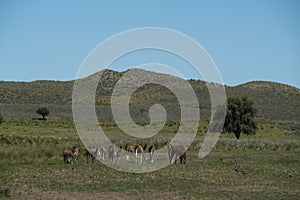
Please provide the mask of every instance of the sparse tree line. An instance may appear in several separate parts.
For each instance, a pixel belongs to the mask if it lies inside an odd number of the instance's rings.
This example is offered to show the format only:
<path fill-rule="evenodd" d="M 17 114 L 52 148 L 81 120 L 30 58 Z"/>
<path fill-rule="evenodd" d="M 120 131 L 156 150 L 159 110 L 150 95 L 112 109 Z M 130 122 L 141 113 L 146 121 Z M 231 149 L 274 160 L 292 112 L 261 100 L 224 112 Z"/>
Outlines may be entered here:
<path fill-rule="evenodd" d="M 252 101 L 251 101 L 246 97 L 229 97 L 227 100 L 227 105 L 226 116 L 224 125 L 223 129 L 223 133 L 234 133 L 237 139 L 239 139 L 242 132 L 243 133 L 248 135 L 252 134 L 255 134 L 257 127 L 256 123 L 255 118 L 257 111 Z M 48 118 L 47 117 L 50 113 L 49 109 L 46 107 L 41 107 L 36 110 L 36 113 L 40 115 L 42 117 L 37 119 L 45 120 Z M 3 117 L 0 112 L 0 124 L 4 121 Z"/>
<path fill-rule="evenodd" d="M 37 109 L 36 112 L 38 115 L 41 115 L 41 118 L 32 118 L 34 119 L 47 120 L 47 117 L 50 113 L 49 109 L 46 107 L 41 107 Z M 4 123 L 4 120 L 0 112 L 0 125 L 3 121 Z"/>

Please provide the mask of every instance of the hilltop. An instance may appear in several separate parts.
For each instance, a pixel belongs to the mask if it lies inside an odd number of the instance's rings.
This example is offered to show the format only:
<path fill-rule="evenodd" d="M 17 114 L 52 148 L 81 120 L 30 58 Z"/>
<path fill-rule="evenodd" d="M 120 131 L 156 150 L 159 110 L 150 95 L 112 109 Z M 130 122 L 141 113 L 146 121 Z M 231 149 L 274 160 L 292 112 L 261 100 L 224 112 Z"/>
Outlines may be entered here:
<path fill-rule="evenodd" d="M 42 105 L 48 106 L 51 110 L 51 117 L 72 118 L 71 106 L 72 102 L 72 93 L 74 81 L 42 81 L 24 82 L 8 82 L 0 81 L 0 111 L 3 116 L 12 117 L 34 117 L 36 108 Z M 295 121 L 300 120 L 300 89 L 280 83 L 261 81 L 254 81 L 235 86 L 225 86 L 227 97 L 237 95 L 248 96 L 255 104 L 258 110 L 258 117 L 263 119 L 280 120 L 290 120 Z M 99 118 L 111 118 L 110 103 L 110 97 L 113 91 L 115 85 L 122 76 L 129 71 L 150 77 L 155 77 L 169 81 L 176 87 L 181 87 L 180 83 L 182 79 L 167 74 L 163 74 L 137 69 L 133 69 L 122 72 L 107 70 L 97 73 L 80 80 L 84 81 L 100 80 L 96 92 L 96 104 Z M 155 84 L 148 84 L 139 88 L 132 97 L 131 102 L 131 112 L 138 118 L 148 117 L 145 111 L 154 103 L 160 103 L 164 105 L 171 116 L 176 119 L 180 116 L 180 112 L 176 98 L 170 90 L 162 86 Z M 194 89 L 198 98 L 201 111 L 201 116 L 205 118 L 209 118 L 210 102 L 210 97 L 205 82 L 200 80 L 188 80 Z M 138 81 L 132 75 L 132 84 L 123 87 L 122 90 L 130 89 Z"/>

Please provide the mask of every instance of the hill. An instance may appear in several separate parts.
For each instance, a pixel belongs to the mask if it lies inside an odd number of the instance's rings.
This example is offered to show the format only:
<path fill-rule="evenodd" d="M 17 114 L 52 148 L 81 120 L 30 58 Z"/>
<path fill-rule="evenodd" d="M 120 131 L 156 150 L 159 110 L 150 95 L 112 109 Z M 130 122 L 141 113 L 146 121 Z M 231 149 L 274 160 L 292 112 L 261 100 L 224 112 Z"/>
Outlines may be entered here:
<path fill-rule="evenodd" d="M 51 117 L 64 118 L 72 118 L 71 106 L 72 102 L 72 93 L 74 81 L 60 82 L 62 81 L 44 81 L 22 82 L 8 82 L 0 81 L 0 111 L 4 117 L 11 117 L 30 118 L 36 116 L 35 111 L 39 106 L 46 106 L 50 108 L 51 113 Z M 255 105 L 258 110 L 258 117 L 263 119 L 300 121 L 300 89 L 290 86 L 274 82 L 254 81 L 232 87 L 225 86 L 227 97 L 236 95 L 247 96 L 254 101 Z M 124 85 L 121 89 L 125 91 L 135 87 L 135 83 L 138 82 L 137 77 L 156 77 L 163 79 L 171 84 L 175 87 L 182 88 L 181 83 L 182 79 L 165 74 L 160 74 L 139 69 L 133 69 L 122 72 L 108 70 L 96 73 L 88 77 L 81 79 L 83 83 L 90 81 L 100 80 L 96 92 L 96 100 L 97 110 L 99 118 L 107 119 L 111 119 L 110 102 L 110 98 L 115 85 L 122 76 L 129 71 L 133 74 L 138 74 L 138 76 L 131 76 L 131 85 Z M 166 107 L 170 119 L 179 119 L 180 111 L 176 97 L 170 90 L 160 85 L 154 84 L 147 84 L 135 91 L 131 99 L 131 111 L 136 120 L 145 118 L 147 120 L 147 109 L 154 103 L 161 103 Z M 205 82 L 198 80 L 188 80 L 194 89 L 198 98 L 201 111 L 201 117 L 208 118 L 210 114 L 210 97 Z"/>

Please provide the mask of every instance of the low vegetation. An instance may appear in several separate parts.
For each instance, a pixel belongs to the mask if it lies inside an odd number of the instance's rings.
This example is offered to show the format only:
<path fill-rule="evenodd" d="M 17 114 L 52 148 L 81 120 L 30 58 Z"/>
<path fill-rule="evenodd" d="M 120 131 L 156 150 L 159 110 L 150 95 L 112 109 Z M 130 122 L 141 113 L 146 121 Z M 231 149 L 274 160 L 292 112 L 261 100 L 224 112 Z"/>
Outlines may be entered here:
<path fill-rule="evenodd" d="M 300 159 L 299 155 L 300 151 L 300 94 L 299 89 L 281 84 L 261 81 L 248 83 L 233 87 L 226 87 L 226 95 L 232 99 L 236 96 L 246 96 L 253 107 L 257 109 L 257 114 L 250 112 L 239 121 L 241 125 L 236 133 L 242 134 L 239 140 L 230 132 L 235 132 L 233 126 L 222 134 L 218 142 L 208 156 L 203 159 L 198 159 L 198 153 L 209 126 L 210 110 L 210 103 L 209 94 L 204 82 L 195 80 L 189 80 L 198 97 L 200 107 L 201 121 L 195 138 L 187 151 L 187 163 L 182 165 L 174 164 L 154 172 L 142 174 L 127 173 L 112 169 L 98 161 L 94 164 L 86 163 L 83 144 L 78 136 L 72 119 L 71 98 L 74 81 L 63 82 L 49 81 L 36 81 L 28 83 L 16 82 L 0 82 L 0 199 L 149 199 L 299 199 L 300 193 Z M 168 115 L 167 121 L 161 131 L 153 137 L 145 139 L 137 139 L 123 133 L 113 120 L 110 105 L 110 96 L 115 84 L 125 72 L 116 72 L 108 70 L 104 72 L 96 92 L 96 110 L 100 125 L 107 136 L 119 146 L 138 144 L 142 146 L 155 144 L 157 149 L 164 148 L 165 143 L 175 136 L 180 126 L 180 110 L 174 94 L 165 88 L 154 84 L 148 84 L 138 89 L 133 95 L 130 102 L 130 111 L 134 121 L 141 126 L 149 125 L 148 111 L 153 102 L 162 104 L 166 108 Z M 78 161 L 73 164 L 65 164 L 63 158 L 63 150 L 70 150 L 74 146 L 79 147 L 79 154 Z M 125 164 L 135 167 L 134 161 L 128 162 L 123 154 L 116 166 Z M 252 124 L 255 115 L 255 125 L 248 133 L 245 124 Z M 151 168 L 152 163 L 148 160 L 141 164 Z M 45 120 L 37 120 L 40 114 L 44 119 L 48 115 L 51 110 L 51 115 Z M 88 78 L 100 79 L 100 72 Z M 151 76 L 152 72 L 138 70 L 137 73 L 145 73 Z M 239 109 L 231 112 L 231 114 L 241 113 Z M 44 112 L 35 113 L 40 108 L 44 108 Z M 161 78 L 168 79 L 167 75 L 160 74 Z"/>
<path fill-rule="evenodd" d="M 199 131 L 195 140 L 188 151 L 187 165 L 172 165 L 158 171 L 144 174 L 135 174 L 120 172 L 105 166 L 98 161 L 94 164 L 87 164 L 83 152 L 84 147 L 78 137 L 72 120 L 52 119 L 45 121 L 26 119 L 7 119 L 0 125 L 0 198 L 17 199 L 34 199 L 38 197 L 44 199 L 80 199 L 84 198 L 91 199 L 97 198 L 130 199 L 140 198 L 149 199 L 163 199 L 167 198 L 176 199 L 261 199 L 269 198 L 282 199 L 297 199 L 300 194 L 299 185 L 300 141 L 298 136 L 284 134 L 283 125 L 276 121 L 259 121 L 257 134 L 249 136 L 243 136 L 238 143 L 233 134 L 223 134 L 214 150 L 205 158 L 200 160 L 197 156 L 204 135 L 207 130 L 208 120 L 201 121 Z M 121 133 L 113 122 L 102 122 L 101 125 L 106 133 L 118 144 L 150 142 L 146 140 L 135 140 Z M 152 143 L 157 143 L 159 148 L 175 134 L 179 126 L 179 122 L 169 122 L 161 133 L 151 139 Z M 64 149 L 69 149 L 76 144 L 80 150 L 78 163 L 72 164 L 64 164 L 62 154 Z M 127 162 L 123 156 L 121 163 Z M 144 165 L 151 165 L 149 162 Z"/>

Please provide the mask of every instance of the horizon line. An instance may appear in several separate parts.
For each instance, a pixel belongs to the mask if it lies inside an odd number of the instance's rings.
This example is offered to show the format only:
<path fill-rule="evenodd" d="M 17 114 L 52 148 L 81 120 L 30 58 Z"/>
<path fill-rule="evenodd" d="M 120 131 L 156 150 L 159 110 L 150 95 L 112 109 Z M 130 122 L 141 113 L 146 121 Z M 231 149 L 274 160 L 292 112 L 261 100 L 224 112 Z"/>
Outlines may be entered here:
<path fill-rule="evenodd" d="M 64 82 L 68 82 L 77 80 L 78 79 L 86 78 L 102 71 L 99 71 L 81 78 L 79 78 L 75 76 L 74 78 L 58 79 L 52 78 L 30 79 L 26 79 L 26 78 L 22 80 L 10 79 L 0 79 L 0 82 L 9 82 L 24 83 L 28 83 L 42 81 Z M 243 85 L 248 83 L 255 82 L 264 82 L 275 83 L 289 86 L 300 90 L 300 87 L 295 85 L 284 82 L 272 80 L 264 80 L 254 79 L 252 80 L 246 80 L 242 82 L 235 84 L 231 84 L 225 83 L 222 85 L 229 87 L 235 87 Z M 143 69 L 139 68 L 129 68 L 125 70 L 117 70 L 116 68 L 112 69 L 110 69 L 108 68 L 103 70 L 108 70 L 120 73 L 125 72 L 129 70 L 140 69 L 138 70 L 143 70 L 149 72 L 163 74 L 171 76 L 175 76 L 179 78 L 183 79 L 187 81 L 193 80 L 205 82 L 209 82 L 201 79 L 189 78 L 185 78 L 179 77 L 173 74 L 164 73 L 148 70 Z"/>

